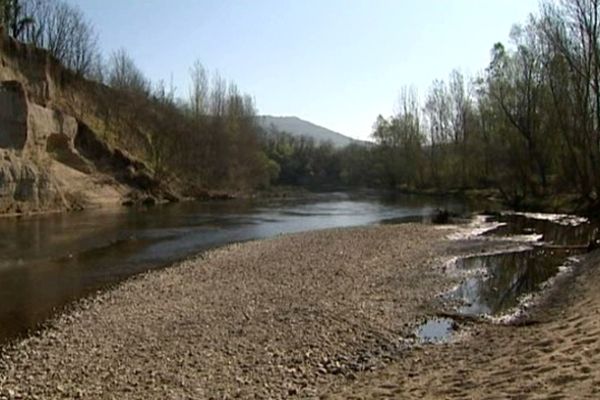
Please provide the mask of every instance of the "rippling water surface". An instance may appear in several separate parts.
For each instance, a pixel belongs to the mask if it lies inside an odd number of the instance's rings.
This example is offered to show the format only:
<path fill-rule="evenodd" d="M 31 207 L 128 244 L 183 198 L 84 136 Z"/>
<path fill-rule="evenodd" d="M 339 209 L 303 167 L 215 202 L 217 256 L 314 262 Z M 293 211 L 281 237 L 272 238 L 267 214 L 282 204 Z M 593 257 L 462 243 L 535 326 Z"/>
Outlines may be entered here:
<path fill-rule="evenodd" d="M 0 219 L 0 342 L 22 335 L 48 318 L 57 310 L 76 299 L 140 272 L 159 267 L 203 250 L 233 242 L 269 237 L 281 234 L 320 229 L 420 220 L 427 217 L 436 207 L 444 207 L 459 213 L 467 211 L 467 206 L 460 200 L 418 196 L 398 196 L 393 198 L 371 194 L 326 193 L 282 200 L 260 201 L 242 200 L 204 203 L 192 202 L 161 206 L 145 209 L 121 209 L 50 215 L 37 217 Z"/>

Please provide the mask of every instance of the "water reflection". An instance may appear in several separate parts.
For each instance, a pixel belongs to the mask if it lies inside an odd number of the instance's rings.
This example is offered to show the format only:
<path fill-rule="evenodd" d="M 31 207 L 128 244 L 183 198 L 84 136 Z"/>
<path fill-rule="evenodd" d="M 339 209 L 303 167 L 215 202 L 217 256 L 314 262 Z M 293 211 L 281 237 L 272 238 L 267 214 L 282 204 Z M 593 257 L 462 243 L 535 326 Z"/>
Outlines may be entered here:
<path fill-rule="evenodd" d="M 369 194 L 328 193 L 297 198 L 265 201 L 237 201 L 198 203 L 185 203 L 137 210 L 123 209 L 51 215 L 19 219 L 0 219 L 0 342 L 24 333 L 49 317 L 57 309 L 80 297 L 140 272 L 158 267 L 206 249 L 233 242 L 268 237 L 280 234 L 327 228 L 374 224 L 389 221 L 417 220 L 424 218 L 436 208 L 446 208 L 458 213 L 464 213 L 467 207 L 461 200 L 416 196 L 400 196 L 392 198 Z"/>
<path fill-rule="evenodd" d="M 492 219 L 506 224 L 486 234 L 489 235 L 500 236 L 523 235 L 534 233 L 543 234 L 542 240 L 549 244 L 568 246 L 587 246 L 594 233 L 595 225 L 588 222 L 582 223 L 577 225 L 561 224 L 548 220 L 532 218 L 523 215 L 515 214 L 502 214 Z"/>
<path fill-rule="evenodd" d="M 559 268 L 571 253 L 569 250 L 547 249 L 539 247 L 531 250 L 505 253 L 495 255 L 466 257 L 458 260 L 458 268 L 468 271 L 472 271 L 473 275 L 462 282 L 457 289 L 450 294 L 451 299 L 459 300 L 463 305 L 457 310 L 464 315 L 480 315 L 484 314 L 493 315 L 501 314 L 510 310 L 519 305 L 520 299 L 525 295 L 539 291 L 544 283 L 559 272 Z"/>
<path fill-rule="evenodd" d="M 417 328 L 416 335 L 421 342 L 430 343 L 440 343 L 449 340 L 457 326 L 456 322 L 454 320 L 447 318 L 433 318 L 427 320 Z"/>

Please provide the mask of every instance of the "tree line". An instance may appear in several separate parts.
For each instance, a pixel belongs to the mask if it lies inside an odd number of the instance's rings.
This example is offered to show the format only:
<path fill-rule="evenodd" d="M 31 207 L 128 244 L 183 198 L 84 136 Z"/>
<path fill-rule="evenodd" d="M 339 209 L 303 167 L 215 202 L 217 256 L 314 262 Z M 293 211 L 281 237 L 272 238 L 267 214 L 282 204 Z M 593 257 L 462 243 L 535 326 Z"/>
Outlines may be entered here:
<path fill-rule="evenodd" d="M 600 25 L 598 0 L 567 0 L 559 2 L 544 1 L 536 15 L 531 15 L 525 25 L 515 25 L 511 31 L 509 46 L 497 42 L 492 48 L 490 66 L 479 76 L 469 79 L 454 70 L 447 81 L 435 80 L 421 105 L 414 91 L 403 90 L 398 113 L 388 118 L 379 117 L 375 125 L 373 136 L 379 146 L 389 185 L 400 184 L 416 187 L 455 188 L 496 188 L 508 203 L 514 206 L 523 206 L 533 199 L 546 198 L 560 194 L 570 194 L 591 205 L 598 205 L 600 189 Z"/>
<path fill-rule="evenodd" d="M 168 175 L 173 173 L 202 187 L 264 187 L 270 184 L 367 186 L 414 190 L 495 189 L 511 205 L 519 207 L 537 199 L 559 195 L 570 196 L 591 205 L 598 205 L 600 189 L 600 93 L 599 0 L 542 1 L 539 11 L 522 24 L 513 27 L 508 44 L 497 43 L 492 46 L 490 63 L 482 73 L 470 78 L 455 69 L 446 80 L 435 80 L 422 100 L 411 88 L 402 89 L 395 115 L 375 119 L 372 135 L 375 144 L 371 146 L 352 145 L 343 149 L 277 132 L 263 132 L 257 123 L 254 100 L 217 74 L 211 74 L 198 62 L 190 68 L 191 86 L 185 98 L 177 97 L 172 83 L 150 82 L 125 50 L 116 50 L 104 61 L 98 49 L 96 33 L 79 9 L 61 0 L 0 0 L 0 18 L 11 36 L 47 50 L 75 73 L 110 86 L 122 96 L 99 96 L 95 106 L 96 128 L 134 152 L 140 150 L 158 174 Z"/>
<path fill-rule="evenodd" d="M 412 88 L 404 88 L 401 92 L 396 112 L 390 117 L 378 116 L 371 133 L 376 145 L 329 152 L 336 162 L 327 164 L 342 183 L 414 190 L 495 189 L 508 205 L 525 208 L 542 200 L 560 197 L 596 208 L 600 201 L 600 35 L 599 0 L 542 1 L 539 11 L 529 17 L 525 24 L 513 26 L 508 44 L 497 43 L 492 46 L 489 66 L 475 77 L 467 77 L 459 71 L 452 71 L 447 80 L 435 80 L 422 100 Z M 311 153 L 297 143 L 296 148 L 302 154 Z M 358 171 L 340 165 L 361 166 Z M 272 143 L 268 154 L 274 154 Z"/>
<path fill-rule="evenodd" d="M 380 165 L 373 148 L 357 143 L 340 148 L 336 148 L 331 142 L 318 142 L 307 136 L 295 136 L 271 127 L 263 132 L 260 137 L 264 151 L 273 165 L 272 183 L 276 185 L 297 186 L 302 186 L 315 189 L 352 187 L 381 187 L 386 183 L 381 180 Z"/>
<path fill-rule="evenodd" d="M 77 76 L 97 83 L 97 87 L 88 90 L 91 98 L 84 102 L 77 90 L 71 91 L 72 101 L 67 101 L 69 110 L 107 141 L 146 161 L 158 177 L 167 180 L 184 181 L 190 195 L 210 189 L 243 190 L 267 186 L 276 170 L 261 148 L 254 100 L 218 74 L 208 72 L 199 61 L 190 68 L 191 87 L 187 96 L 176 96 L 176 89 L 172 83 L 154 82 L 147 78 L 126 50 L 120 49 L 113 52 L 105 59 L 98 48 L 98 38 L 93 26 L 78 8 L 62 0 L 0 0 L 0 21 L 9 35 L 21 42 L 45 49 L 57 60 Z M 79 85 L 81 91 L 87 85 Z"/>

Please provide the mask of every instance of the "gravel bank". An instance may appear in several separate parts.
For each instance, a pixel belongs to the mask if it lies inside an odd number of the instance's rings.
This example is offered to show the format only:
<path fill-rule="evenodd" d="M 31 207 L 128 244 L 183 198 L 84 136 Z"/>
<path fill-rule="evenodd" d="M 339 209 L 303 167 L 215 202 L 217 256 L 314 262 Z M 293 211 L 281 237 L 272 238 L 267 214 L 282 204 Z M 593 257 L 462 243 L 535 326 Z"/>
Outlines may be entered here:
<path fill-rule="evenodd" d="M 53 327 L 6 350 L 0 365 L 0 396 L 15 398 L 157 399 L 250 398 L 313 397 L 327 388 L 345 384 L 403 357 L 407 350 L 401 338 L 410 334 L 414 322 L 423 312 L 423 306 L 450 283 L 436 266 L 446 247 L 445 231 L 422 225 L 402 225 L 312 232 L 229 246 L 170 268 L 133 279 L 104 294 L 85 302 L 74 311 L 60 318 Z"/>

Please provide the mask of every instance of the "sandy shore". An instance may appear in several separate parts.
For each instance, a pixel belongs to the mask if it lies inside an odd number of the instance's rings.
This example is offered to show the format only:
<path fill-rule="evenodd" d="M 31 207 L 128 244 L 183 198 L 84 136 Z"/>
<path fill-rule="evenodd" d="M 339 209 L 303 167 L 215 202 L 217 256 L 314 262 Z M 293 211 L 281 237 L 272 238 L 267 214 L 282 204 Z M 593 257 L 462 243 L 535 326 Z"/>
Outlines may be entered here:
<path fill-rule="evenodd" d="M 534 313 L 535 325 L 501 326 L 482 323 L 461 325 L 461 339 L 447 345 L 410 346 L 404 338 L 410 337 L 416 323 L 427 311 L 436 294 L 453 284 L 440 267 L 443 258 L 462 249 L 444 239 L 448 232 L 427 225 L 406 225 L 319 231 L 230 246 L 170 268 L 138 277 L 80 305 L 75 311 L 57 320 L 54 326 L 4 351 L 0 365 L 0 398 L 171 399 L 270 398 L 432 398 L 600 398 L 600 277 L 596 276 L 600 255 L 591 254 L 577 274 L 551 292 L 548 302 Z"/>
<path fill-rule="evenodd" d="M 424 347 L 416 349 L 399 362 L 394 362 L 382 370 L 361 375 L 357 381 L 329 389 L 326 399 L 362 399 L 385 398 L 418 399 L 600 399 L 600 278 L 599 274 L 600 255 L 598 251 L 588 255 L 577 271 L 551 290 L 546 301 L 534 310 L 531 321 L 536 323 L 526 326 L 504 326 L 481 324 L 469 328 L 468 337 L 456 343 Z"/>
<path fill-rule="evenodd" d="M 14 398 L 168 399 L 313 397 L 332 385 L 350 382 L 366 371 L 379 369 L 406 353 L 407 347 L 402 338 L 410 335 L 422 307 L 449 284 L 437 266 L 445 248 L 442 231 L 427 226 L 410 225 L 333 230 L 293 235 L 229 246 L 171 268 L 133 279 L 98 297 L 83 303 L 79 309 L 61 318 L 53 327 L 5 351 L 0 368 L 0 394 Z"/>

